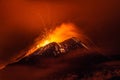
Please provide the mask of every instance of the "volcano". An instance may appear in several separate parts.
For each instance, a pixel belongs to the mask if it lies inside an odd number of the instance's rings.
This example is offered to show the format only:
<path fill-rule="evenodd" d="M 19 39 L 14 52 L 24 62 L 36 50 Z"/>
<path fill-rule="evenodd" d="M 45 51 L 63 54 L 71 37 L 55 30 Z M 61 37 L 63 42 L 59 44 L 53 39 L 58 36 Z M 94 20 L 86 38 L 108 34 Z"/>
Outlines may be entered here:
<path fill-rule="evenodd" d="M 19 61 L 12 64 L 8 65 L 8 67 L 21 66 L 25 66 L 28 68 L 32 68 L 37 70 L 38 68 L 38 71 L 35 71 L 39 73 L 41 72 L 40 76 L 41 80 L 56 80 L 54 79 L 63 80 L 70 80 L 72 77 L 72 80 L 79 80 L 83 79 L 84 80 L 88 80 L 85 78 L 89 77 L 90 79 L 93 77 L 96 79 L 101 80 L 103 80 L 103 78 L 110 79 L 110 80 L 113 78 L 118 78 L 118 79 L 117 80 L 119 80 L 119 78 L 119 77 L 117 77 L 119 74 L 119 66 L 115 64 L 114 66 L 109 65 L 105 62 L 108 62 L 112 60 L 107 57 L 109 56 L 104 56 L 104 55 L 98 52 L 94 51 L 95 52 L 90 52 L 90 48 L 84 43 L 79 40 L 78 38 L 74 37 L 72 37 L 60 43 L 54 42 L 48 44 L 44 46 L 39 48 L 31 54 L 20 59 Z M 47 73 L 52 73 L 46 75 L 46 74 L 41 76 L 44 72 Z M 101 77 L 96 77 L 96 73 L 99 76 Z M 114 73 L 115 77 L 114 77 L 112 73 Z M 106 75 L 110 74 L 110 76 L 108 76 Z M 32 74 L 34 73 L 30 73 L 28 74 Z M 40 71 L 43 70 L 43 72 Z M 106 76 L 107 76 L 108 77 L 103 77 Z M 93 76 L 91 76 L 92 74 Z M 47 68 L 49 69 L 46 69 Z M 104 71 L 105 70 L 107 71 Z M 104 74 L 105 73 L 107 74 Z"/>
<path fill-rule="evenodd" d="M 17 62 L 18 63 L 20 64 L 21 62 L 22 64 L 25 63 L 25 64 L 28 63 L 26 64 L 31 63 L 36 63 L 38 58 L 45 57 L 53 58 L 63 56 L 70 53 L 70 52 L 75 50 L 80 49 L 88 50 L 88 48 L 85 44 L 75 37 L 71 37 L 73 38 L 70 38 L 60 43 L 53 42 L 48 44 L 44 46 L 39 48 L 30 55 L 22 58 L 22 59 Z"/>

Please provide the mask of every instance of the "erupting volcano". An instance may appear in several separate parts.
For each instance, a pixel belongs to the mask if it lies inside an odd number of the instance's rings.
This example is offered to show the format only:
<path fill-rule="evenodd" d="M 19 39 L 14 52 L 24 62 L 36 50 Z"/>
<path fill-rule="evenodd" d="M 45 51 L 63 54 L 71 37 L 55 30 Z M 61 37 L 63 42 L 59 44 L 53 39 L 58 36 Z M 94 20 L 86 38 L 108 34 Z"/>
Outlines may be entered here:
<path fill-rule="evenodd" d="M 42 47 L 50 43 L 54 42 L 59 43 L 64 41 L 70 38 L 75 37 L 80 38 L 80 40 L 83 40 L 83 35 L 78 33 L 81 31 L 78 32 L 77 28 L 74 24 L 70 23 L 66 24 L 63 23 L 62 25 L 58 26 L 53 30 L 47 30 L 47 32 L 45 32 L 45 34 L 42 40 L 38 40 L 40 39 L 38 37 L 37 39 L 34 46 L 33 45 L 31 49 L 29 49 L 29 50 L 26 55 L 26 56 L 33 53 L 35 51 L 41 47 Z"/>
<path fill-rule="evenodd" d="M 27 60 L 29 60 L 28 58 L 36 56 L 44 56 L 48 57 L 46 56 L 53 57 L 63 55 L 68 53 L 74 50 L 79 49 L 83 49 L 87 50 L 89 49 L 88 45 L 87 45 L 83 42 L 85 42 L 85 37 L 79 29 L 79 32 L 77 28 L 74 24 L 70 23 L 66 23 L 60 24 L 62 25 L 56 27 L 56 28 L 52 30 L 48 30 L 44 33 L 46 33 L 42 39 L 39 39 L 39 37 L 35 40 L 35 44 L 27 51 L 24 53 L 26 54 L 21 57 L 17 57 L 19 58 L 15 59 L 20 62 L 19 60 L 21 60 L 22 59 L 22 63 L 23 62 L 25 62 L 27 58 Z M 32 60 L 31 58 L 30 62 Z M 24 58 L 23 60 L 22 57 L 23 58 Z"/>

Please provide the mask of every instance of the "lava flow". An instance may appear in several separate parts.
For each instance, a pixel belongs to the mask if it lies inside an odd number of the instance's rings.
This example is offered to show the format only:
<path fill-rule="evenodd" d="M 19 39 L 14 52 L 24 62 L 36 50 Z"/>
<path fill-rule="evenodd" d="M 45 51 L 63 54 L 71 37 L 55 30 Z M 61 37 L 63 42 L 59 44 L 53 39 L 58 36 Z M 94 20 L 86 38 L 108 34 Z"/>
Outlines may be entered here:
<path fill-rule="evenodd" d="M 76 26 L 70 23 L 68 24 L 63 24 L 59 26 L 56 28 L 55 29 L 55 30 L 49 32 L 49 29 L 46 35 L 48 36 L 46 36 L 41 40 L 37 40 L 35 43 L 37 44 L 33 46 L 27 53 L 27 55 L 31 54 L 39 48 L 44 46 L 50 43 L 55 42 L 59 43 L 63 41 L 72 37 L 78 37 L 81 35 L 77 33 L 79 32 L 78 31 L 76 27 Z"/>

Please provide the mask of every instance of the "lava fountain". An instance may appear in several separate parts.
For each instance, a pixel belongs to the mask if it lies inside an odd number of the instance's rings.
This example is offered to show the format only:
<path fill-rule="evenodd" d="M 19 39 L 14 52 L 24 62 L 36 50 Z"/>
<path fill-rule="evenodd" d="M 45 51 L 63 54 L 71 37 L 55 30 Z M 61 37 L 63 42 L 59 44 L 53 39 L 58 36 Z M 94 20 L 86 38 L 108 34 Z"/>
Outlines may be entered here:
<path fill-rule="evenodd" d="M 33 45 L 31 49 L 30 48 L 26 55 L 27 56 L 31 54 L 39 48 L 44 46 L 50 43 L 54 42 L 59 43 L 63 41 L 72 37 L 76 37 L 81 39 L 79 40 L 83 40 L 82 36 L 83 38 L 83 34 L 80 33 L 80 30 L 79 32 L 77 28 L 74 24 L 70 23 L 68 23 L 66 25 L 65 23 L 61 24 L 60 26 L 58 26 L 53 30 L 47 30 L 49 31 L 45 32 L 46 34 L 41 41 L 39 38 L 36 39 L 34 47 Z"/>

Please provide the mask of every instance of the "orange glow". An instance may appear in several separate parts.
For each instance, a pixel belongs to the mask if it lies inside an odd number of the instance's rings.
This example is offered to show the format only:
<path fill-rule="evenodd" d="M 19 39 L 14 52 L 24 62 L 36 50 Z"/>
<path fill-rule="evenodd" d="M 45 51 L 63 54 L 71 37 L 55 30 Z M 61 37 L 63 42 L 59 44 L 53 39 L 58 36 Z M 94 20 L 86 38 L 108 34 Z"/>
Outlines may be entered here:
<path fill-rule="evenodd" d="M 63 41 L 72 37 L 78 37 L 79 36 L 77 32 L 78 32 L 75 26 L 75 25 L 68 23 L 70 24 L 63 24 L 59 26 L 54 30 L 50 32 L 48 30 L 47 36 L 45 36 L 42 40 L 38 41 L 37 40 L 37 44 L 36 47 L 33 48 L 28 51 L 27 55 L 31 54 L 32 53 L 39 48 L 44 46 L 48 44 L 53 42 L 57 42 L 58 43 Z"/>
<path fill-rule="evenodd" d="M 37 46 L 41 47 L 46 45 L 52 42 L 58 42 L 58 43 L 63 41 L 69 38 L 73 37 L 77 37 L 78 36 L 77 31 L 77 30 L 73 24 L 62 24 L 62 25 L 58 27 L 53 31 L 47 34 L 49 35 L 45 37 Z"/>

